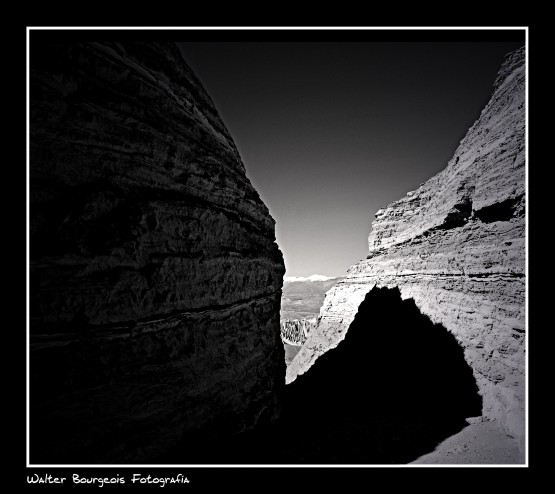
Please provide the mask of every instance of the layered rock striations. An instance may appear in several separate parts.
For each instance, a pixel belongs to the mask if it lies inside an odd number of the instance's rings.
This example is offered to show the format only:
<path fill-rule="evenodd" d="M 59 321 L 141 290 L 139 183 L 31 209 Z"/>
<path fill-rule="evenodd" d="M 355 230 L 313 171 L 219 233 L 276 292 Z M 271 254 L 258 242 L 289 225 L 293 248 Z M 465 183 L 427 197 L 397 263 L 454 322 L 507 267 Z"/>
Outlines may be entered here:
<path fill-rule="evenodd" d="M 483 399 L 482 420 L 495 421 L 523 447 L 525 426 L 525 98 L 525 55 L 523 47 L 507 56 L 495 82 L 492 97 L 464 138 L 444 170 L 401 199 L 376 213 L 369 239 L 369 257 L 350 268 L 347 277 L 327 293 L 321 310 L 317 328 L 311 331 L 304 346 L 287 369 L 287 383 L 291 382 L 310 368 L 321 355 L 337 346 L 344 339 L 361 303 L 374 287 L 398 288 L 403 299 L 413 299 L 420 311 L 452 333 L 464 350 L 465 359 L 472 369 Z M 383 331 L 381 326 L 367 330 Z"/>
<path fill-rule="evenodd" d="M 275 418 L 279 412 L 278 397 L 285 371 L 284 354 L 280 338 L 279 311 L 284 264 L 274 237 L 274 220 L 248 179 L 235 145 L 204 88 L 182 58 L 176 46 L 169 43 L 84 43 L 36 44 L 31 44 L 30 67 L 30 360 L 31 462 L 131 462 L 148 460 L 192 433 L 208 437 L 237 432 Z"/>

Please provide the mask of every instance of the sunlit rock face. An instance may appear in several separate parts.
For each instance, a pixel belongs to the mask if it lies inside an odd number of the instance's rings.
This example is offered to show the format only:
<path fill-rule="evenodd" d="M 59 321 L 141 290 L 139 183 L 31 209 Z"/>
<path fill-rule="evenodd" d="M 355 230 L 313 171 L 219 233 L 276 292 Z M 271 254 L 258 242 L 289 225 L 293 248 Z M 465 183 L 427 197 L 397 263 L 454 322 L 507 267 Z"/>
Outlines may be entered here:
<path fill-rule="evenodd" d="M 283 346 L 280 341 L 279 312 L 284 264 L 275 240 L 273 218 L 250 182 L 232 139 L 201 83 L 183 60 L 176 45 L 169 43 L 75 43 L 67 44 L 32 43 L 30 58 L 30 275 L 31 462 L 123 462 L 148 460 L 190 434 L 216 435 L 234 433 L 277 418 L 285 368 Z"/>
<path fill-rule="evenodd" d="M 304 346 L 287 368 L 287 383 L 291 382 L 311 368 L 321 355 L 341 343 L 366 296 L 373 287 L 398 288 L 403 299 L 413 299 L 420 311 L 453 334 L 464 350 L 464 357 L 471 367 L 483 400 L 482 415 L 484 420 L 495 421 L 523 447 L 525 426 L 525 118 L 525 53 L 523 48 L 508 54 L 495 82 L 492 97 L 462 141 L 444 170 L 398 201 L 377 212 L 369 238 L 369 257 L 350 268 L 347 277 L 326 294 L 317 327 L 311 331 Z M 379 332 L 382 328 L 367 328 Z"/>

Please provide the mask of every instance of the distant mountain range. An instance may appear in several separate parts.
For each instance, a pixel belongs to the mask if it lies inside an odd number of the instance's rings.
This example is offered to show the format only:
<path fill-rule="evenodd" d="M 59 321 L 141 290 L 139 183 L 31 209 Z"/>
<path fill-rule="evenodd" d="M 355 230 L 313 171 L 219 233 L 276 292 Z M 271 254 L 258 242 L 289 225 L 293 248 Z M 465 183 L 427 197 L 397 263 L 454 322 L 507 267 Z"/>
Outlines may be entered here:
<path fill-rule="evenodd" d="M 291 277 L 285 276 L 283 280 L 285 283 L 298 282 L 318 282 L 322 281 L 335 280 L 340 277 L 330 277 L 316 274 L 306 277 L 297 277 L 293 276 Z"/>

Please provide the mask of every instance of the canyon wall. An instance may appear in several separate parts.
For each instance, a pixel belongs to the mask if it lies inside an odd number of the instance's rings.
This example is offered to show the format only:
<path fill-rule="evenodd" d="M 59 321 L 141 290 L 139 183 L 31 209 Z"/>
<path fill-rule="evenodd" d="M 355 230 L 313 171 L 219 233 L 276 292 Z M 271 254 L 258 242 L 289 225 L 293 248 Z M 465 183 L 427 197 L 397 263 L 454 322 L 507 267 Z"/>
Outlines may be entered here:
<path fill-rule="evenodd" d="M 507 55 L 495 82 L 492 97 L 462 141 L 444 170 L 401 199 L 376 213 L 369 238 L 369 256 L 348 270 L 348 276 L 327 293 L 316 328 L 311 331 L 304 346 L 288 367 L 286 381 L 290 383 L 310 368 L 322 354 L 335 347 L 344 339 L 361 303 L 374 287 L 399 288 L 402 299 L 413 299 L 420 311 L 452 333 L 464 350 L 465 359 L 472 369 L 483 399 L 482 420 L 494 421 L 523 448 L 525 427 L 525 98 L 525 53 L 523 48 Z M 368 330 L 383 331 L 387 328 L 377 327 Z M 368 349 L 369 355 L 381 349 Z"/>
<path fill-rule="evenodd" d="M 238 432 L 277 418 L 285 368 L 284 351 L 280 339 L 279 309 L 284 268 L 282 255 L 275 242 L 274 221 L 248 178 L 235 145 L 201 83 L 182 58 L 175 43 L 44 43 L 31 36 L 30 62 L 30 454 L 32 463 L 83 462 L 146 462 L 189 436 L 209 437 Z"/>

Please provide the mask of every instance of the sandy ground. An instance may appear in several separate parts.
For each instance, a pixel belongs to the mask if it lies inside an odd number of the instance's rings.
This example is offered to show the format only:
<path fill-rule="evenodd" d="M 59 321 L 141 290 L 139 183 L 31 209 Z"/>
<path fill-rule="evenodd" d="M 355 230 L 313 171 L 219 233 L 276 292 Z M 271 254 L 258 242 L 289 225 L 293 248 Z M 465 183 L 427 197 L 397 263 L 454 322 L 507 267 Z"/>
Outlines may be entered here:
<path fill-rule="evenodd" d="M 492 465 L 525 464 L 524 456 L 520 451 L 516 442 L 504 434 L 494 422 L 473 422 L 460 432 L 438 444 L 434 451 L 418 458 L 409 464 L 416 465 L 458 465 L 487 464 Z M 302 347 L 284 344 L 286 359 L 288 365 Z M 476 418 L 472 420 L 480 420 Z"/>
<path fill-rule="evenodd" d="M 494 464 L 498 465 L 509 464 L 525 464 L 524 456 L 520 453 L 517 443 L 505 435 L 493 422 L 479 422 L 465 427 L 462 431 L 439 444 L 434 451 L 415 460 L 410 464 Z"/>

